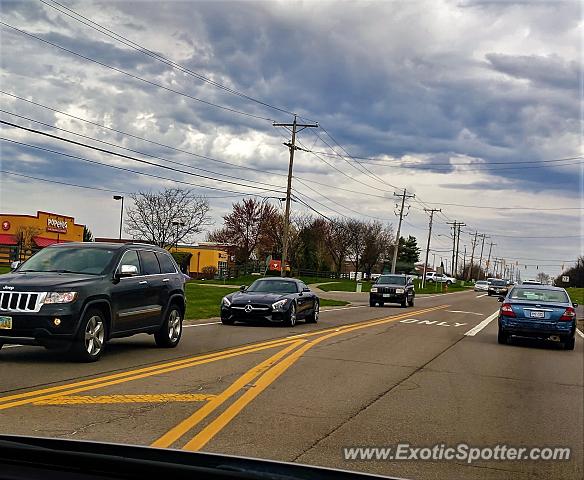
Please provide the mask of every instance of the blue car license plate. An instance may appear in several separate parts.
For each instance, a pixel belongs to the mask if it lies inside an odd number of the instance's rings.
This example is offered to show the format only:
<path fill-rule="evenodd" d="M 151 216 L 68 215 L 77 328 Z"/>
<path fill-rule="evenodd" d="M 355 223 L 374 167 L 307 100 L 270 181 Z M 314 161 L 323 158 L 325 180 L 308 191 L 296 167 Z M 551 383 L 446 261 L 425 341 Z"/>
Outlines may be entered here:
<path fill-rule="evenodd" d="M 531 311 L 530 313 L 530 317 L 533 318 L 545 318 L 545 312 L 535 311 Z"/>
<path fill-rule="evenodd" d="M 6 329 L 4 330 L 12 329 L 12 317 L 6 316 L 0 316 L 0 329 Z"/>

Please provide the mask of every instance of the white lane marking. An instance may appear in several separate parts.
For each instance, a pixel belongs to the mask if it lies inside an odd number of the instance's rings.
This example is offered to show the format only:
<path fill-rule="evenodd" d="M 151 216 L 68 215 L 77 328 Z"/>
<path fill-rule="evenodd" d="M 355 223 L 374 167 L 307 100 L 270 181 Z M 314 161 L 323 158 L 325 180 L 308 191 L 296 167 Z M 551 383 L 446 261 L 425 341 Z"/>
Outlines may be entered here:
<path fill-rule="evenodd" d="M 498 310 L 477 325 L 465 333 L 466 336 L 474 336 L 487 326 L 490 322 L 496 318 L 497 318 L 499 312 Z"/>
<path fill-rule="evenodd" d="M 367 305 L 361 305 L 357 306 L 353 306 L 339 307 L 324 309 L 321 310 L 321 312 L 326 312 L 344 310 L 351 309 L 364 308 L 369 306 Z"/>
<path fill-rule="evenodd" d="M 484 314 L 480 313 L 470 312 L 466 311 L 462 311 L 454 310 L 455 311 L 450 310 L 446 312 L 453 313 L 470 314 L 480 316 L 484 316 Z"/>
<path fill-rule="evenodd" d="M 584 334 L 581 330 L 577 329 L 576 330 L 577 334 L 581 337 L 584 338 Z"/>
<path fill-rule="evenodd" d="M 204 326 L 219 324 L 221 323 L 219 320 L 218 322 L 214 322 L 204 323 L 197 324 L 183 325 L 183 328 L 197 327 Z"/>
<path fill-rule="evenodd" d="M 3 349 L 4 348 L 12 348 L 21 347 L 24 345 L 17 344 L 14 344 L 10 345 L 4 345 Z"/>
<path fill-rule="evenodd" d="M 481 298 L 488 295 L 489 294 L 481 294 L 483 295 L 479 295 L 475 298 Z"/>

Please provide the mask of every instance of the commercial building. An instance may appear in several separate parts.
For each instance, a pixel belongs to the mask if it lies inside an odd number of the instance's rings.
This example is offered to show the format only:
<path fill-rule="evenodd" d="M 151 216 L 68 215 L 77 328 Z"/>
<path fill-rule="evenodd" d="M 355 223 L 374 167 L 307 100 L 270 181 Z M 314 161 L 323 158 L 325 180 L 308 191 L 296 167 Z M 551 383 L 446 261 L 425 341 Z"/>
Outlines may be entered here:
<path fill-rule="evenodd" d="M 197 277 L 203 276 L 205 267 L 214 267 L 218 276 L 222 277 L 228 275 L 229 269 L 233 259 L 230 253 L 231 246 L 226 244 L 222 244 L 211 242 L 201 242 L 193 245 L 180 245 L 176 248 L 172 247 L 171 252 L 184 252 L 191 255 L 189 262 L 188 274 Z"/>
<path fill-rule="evenodd" d="M 38 211 L 36 215 L 0 214 L 0 264 L 6 265 L 15 260 L 23 260 L 42 248 L 57 243 L 79 241 L 83 241 L 84 225 L 76 224 L 73 217 L 50 212 Z"/>

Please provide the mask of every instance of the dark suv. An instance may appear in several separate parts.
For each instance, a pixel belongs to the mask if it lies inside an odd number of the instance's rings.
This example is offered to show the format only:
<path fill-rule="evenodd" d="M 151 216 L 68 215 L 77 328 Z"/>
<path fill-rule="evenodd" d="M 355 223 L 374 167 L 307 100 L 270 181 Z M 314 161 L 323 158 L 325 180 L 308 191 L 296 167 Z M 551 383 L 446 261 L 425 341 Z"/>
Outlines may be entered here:
<path fill-rule="evenodd" d="M 389 274 L 385 274 L 380 276 L 372 286 L 370 292 L 370 306 L 373 307 L 378 303 L 381 307 L 386 303 L 399 303 L 403 307 L 414 306 L 415 292 L 412 280 L 407 275 Z"/>
<path fill-rule="evenodd" d="M 0 275 L 0 348 L 5 344 L 40 345 L 50 349 L 67 349 L 80 361 L 96 361 L 101 356 L 106 341 L 113 338 L 130 336 L 139 333 L 152 333 L 158 346 L 175 347 L 180 340 L 185 309 L 184 278 L 172 257 L 166 250 L 148 244 L 68 243 L 50 246 L 40 251 L 9 274 Z"/>

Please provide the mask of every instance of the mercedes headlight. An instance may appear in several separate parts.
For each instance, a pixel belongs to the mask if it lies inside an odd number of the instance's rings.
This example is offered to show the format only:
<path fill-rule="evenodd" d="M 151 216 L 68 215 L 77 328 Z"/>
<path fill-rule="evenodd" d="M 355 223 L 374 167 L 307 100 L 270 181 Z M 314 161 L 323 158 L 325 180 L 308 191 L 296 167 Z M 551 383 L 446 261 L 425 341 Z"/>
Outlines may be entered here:
<path fill-rule="evenodd" d="M 46 297 L 43 303 L 46 304 L 59 304 L 70 303 L 74 301 L 77 297 L 77 292 L 49 292 Z"/>
<path fill-rule="evenodd" d="M 275 310 L 282 310 L 287 303 L 288 301 L 288 299 L 283 299 L 272 304 L 272 309 Z"/>
<path fill-rule="evenodd" d="M 222 305 L 226 307 L 229 307 L 231 304 L 230 300 L 226 297 L 223 297 L 222 301 Z"/>
<path fill-rule="evenodd" d="M 378 290 L 378 288 L 376 287 L 372 287 L 370 291 L 373 293 L 376 293 Z"/>
<path fill-rule="evenodd" d="M 397 294 L 401 294 L 404 293 L 404 289 L 400 288 L 397 288 L 396 291 Z"/>

